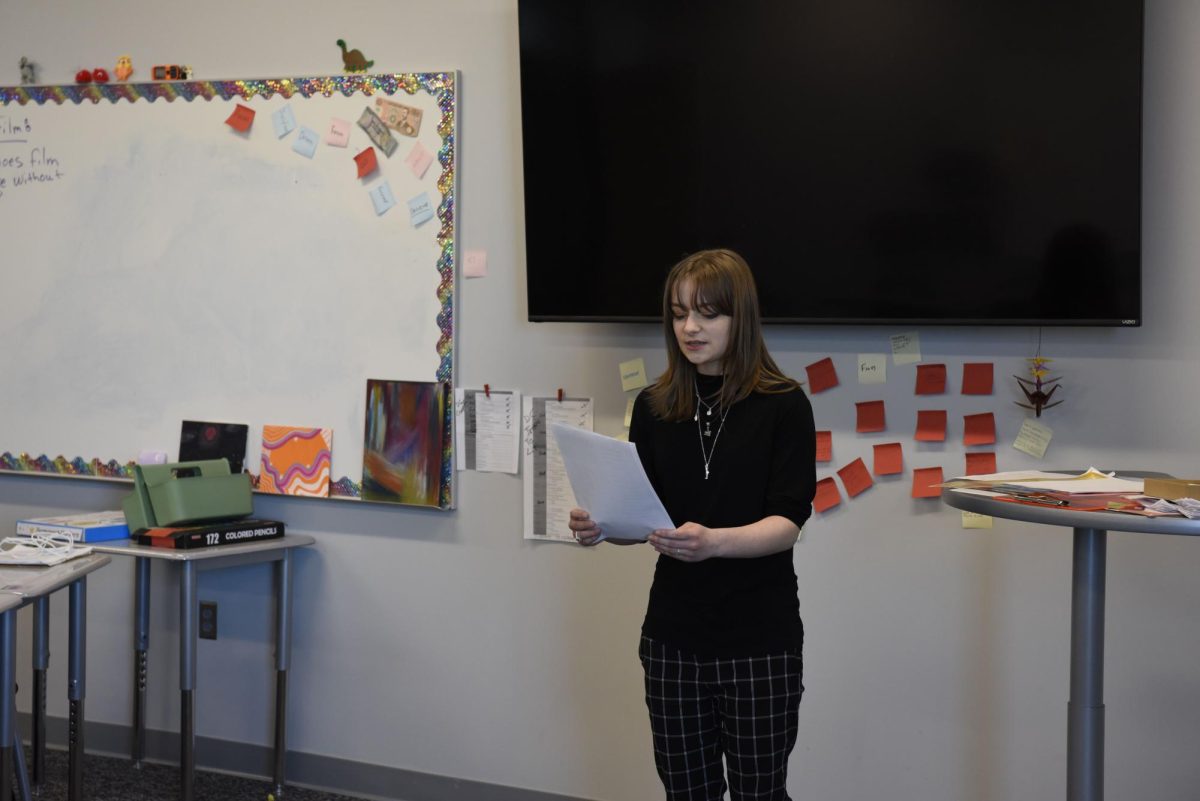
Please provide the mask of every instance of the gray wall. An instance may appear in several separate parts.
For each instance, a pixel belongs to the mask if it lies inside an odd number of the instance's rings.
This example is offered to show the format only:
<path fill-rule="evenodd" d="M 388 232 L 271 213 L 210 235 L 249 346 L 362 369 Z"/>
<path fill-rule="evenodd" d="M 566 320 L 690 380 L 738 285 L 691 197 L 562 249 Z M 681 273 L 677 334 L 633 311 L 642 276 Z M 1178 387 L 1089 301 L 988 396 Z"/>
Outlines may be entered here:
<path fill-rule="evenodd" d="M 961 472 L 961 413 L 996 411 L 1001 468 L 1107 466 L 1164 470 L 1194 477 L 1200 422 L 1191 412 L 1200 366 L 1196 307 L 1200 165 L 1193 148 L 1200 139 L 1200 6 L 1188 0 L 1148 0 L 1145 82 L 1145 326 L 1138 330 L 1046 329 L 1042 348 L 1064 377 L 1066 403 L 1043 418 L 1056 433 L 1044 464 L 1010 449 L 1021 419 L 1011 378 L 1037 345 L 1030 329 L 922 328 L 924 360 L 948 363 L 953 383 L 964 360 L 995 360 L 998 390 L 984 405 L 949 394 L 951 442 L 919 449 L 912 441 L 912 368 L 894 368 L 883 391 L 851 384 L 856 353 L 884 351 L 891 330 L 870 328 L 771 329 L 768 344 L 789 372 L 832 354 L 844 386 L 813 398 L 819 427 L 835 430 L 835 467 L 869 453 L 873 441 L 904 441 L 907 472 L 810 524 L 795 555 L 807 635 L 805 700 L 790 784 L 796 797 L 851 801 L 862 799 L 1020 801 L 1064 795 L 1070 552 L 1069 532 L 1000 521 L 992 531 L 963 531 L 957 512 L 908 497 L 909 468 L 936 464 Z M 613 801 L 657 796 L 634 648 L 653 562 L 646 548 L 588 550 L 521 541 L 521 482 L 512 476 L 464 474 L 453 514 L 258 497 L 257 511 L 315 535 L 319 544 L 297 560 L 290 747 L 296 751 L 583 798 Z M 510 0 L 446 0 L 430 3 L 206 3 L 8 0 L 0 8 L 1 81 L 15 84 L 20 54 L 40 62 L 47 82 L 67 82 L 80 66 L 110 66 L 118 53 L 131 52 L 142 76 L 154 63 L 190 62 L 202 78 L 266 77 L 338 71 L 337 37 L 364 51 L 380 71 L 461 69 L 461 246 L 488 250 L 491 277 L 460 284 L 458 382 L 595 396 L 598 431 L 618 433 L 624 408 L 616 363 L 643 355 L 652 374 L 664 366 L 660 336 L 654 328 L 525 323 L 515 4 Z M 1107 656 L 1107 777 L 1110 798 L 1192 799 L 1200 779 L 1200 637 L 1198 633 L 1200 542 L 1114 533 L 1109 540 Z M 202 576 L 201 596 L 221 604 L 221 640 L 200 647 L 198 733 L 206 737 L 267 745 L 271 704 L 269 572 L 262 566 Z M 129 714 L 131 568 L 120 562 L 93 576 L 90 589 L 88 718 L 123 725 Z M 23 515 L 114 506 L 124 488 L 73 480 L 0 476 L 0 531 Z M 174 584 L 159 570 L 152 624 L 151 728 L 178 728 Z M 65 717 L 65 600 L 56 598 L 51 713 Z M 853 434 L 853 400 L 886 398 L 891 430 L 883 439 Z M 63 390 L 70 379 L 46 365 L 47 391 Z"/>

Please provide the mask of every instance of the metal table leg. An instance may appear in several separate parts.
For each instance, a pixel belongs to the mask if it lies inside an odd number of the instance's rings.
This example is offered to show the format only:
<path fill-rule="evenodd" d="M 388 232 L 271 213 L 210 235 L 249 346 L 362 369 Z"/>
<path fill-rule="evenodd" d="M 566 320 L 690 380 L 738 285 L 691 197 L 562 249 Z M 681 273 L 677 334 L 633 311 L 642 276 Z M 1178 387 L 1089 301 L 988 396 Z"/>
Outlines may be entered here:
<path fill-rule="evenodd" d="M 21 801 L 32 801 L 31 789 L 24 756 L 23 747 L 19 731 L 14 731 L 13 749 L 14 755 L 14 770 L 16 786 L 13 796 Z"/>
<path fill-rule="evenodd" d="M 41 596 L 33 602 L 33 625 L 32 668 L 33 683 L 32 710 L 32 784 L 35 789 L 40 789 L 45 780 L 46 714 L 46 700 L 47 696 L 46 679 L 49 660 L 49 596 Z"/>
<path fill-rule="evenodd" d="M 181 702 L 181 801 L 193 801 L 195 732 L 194 723 L 196 674 L 197 666 L 196 658 L 198 626 L 197 571 L 196 562 L 186 561 L 181 564 L 180 593 L 180 678 Z"/>
<path fill-rule="evenodd" d="M 83 794 L 84 724 L 84 704 L 86 693 L 86 585 L 87 580 L 84 576 L 69 585 L 69 649 L 68 662 L 69 733 L 68 737 L 69 755 L 68 801 L 81 801 Z"/>
<path fill-rule="evenodd" d="M 1074 532 L 1072 603 L 1067 795 L 1068 801 L 1103 801 L 1104 733 L 1103 678 L 1106 562 L 1106 530 L 1076 528 Z"/>
<path fill-rule="evenodd" d="M 140 768 L 145 755 L 146 701 L 147 671 L 149 639 L 149 601 L 151 566 L 151 560 L 146 557 L 137 557 L 135 568 L 135 635 L 133 737 L 131 757 L 135 767 Z"/>
<path fill-rule="evenodd" d="M 0 799 L 9 799 L 12 793 L 14 770 L 15 708 L 13 695 L 15 683 L 15 656 L 16 610 L 10 610 L 0 614 L 0 690 L 3 694 L 0 698 Z"/>
<path fill-rule="evenodd" d="M 292 601 L 291 552 L 285 549 L 275 567 L 277 598 L 275 665 L 276 669 L 276 684 L 273 781 L 275 801 L 283 798 L 285 788 L 287 680 L 290 664 Z"/>

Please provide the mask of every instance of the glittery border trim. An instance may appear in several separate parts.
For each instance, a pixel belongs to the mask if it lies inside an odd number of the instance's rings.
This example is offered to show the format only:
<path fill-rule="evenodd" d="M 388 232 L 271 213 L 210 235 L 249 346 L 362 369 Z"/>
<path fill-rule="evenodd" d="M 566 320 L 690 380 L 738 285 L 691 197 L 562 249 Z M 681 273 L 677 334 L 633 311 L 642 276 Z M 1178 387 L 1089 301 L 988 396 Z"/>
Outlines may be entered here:
<path fill-rule="evenodd" d="M 437 157 L 443 169 L 436 184 L 443 198 L 437 212 L 440 227 L 437 239 L 441 252 L 436 266 L 441 278 L 436 294 L 442 307 L 437 317 L 440 333 L 437 349 L 440 361 L 436 381 L 453 382 L 453 308 L 455 265 L 456 107 L 455 74 L 443 72 L 335 76 L 226 81 L 180 81 L 0 87 L 0 106 L 54 103 L 110 102 L 165 99 L 168 103 L 175 100 L 251 98 L 258 95 L 268 98 L 280 93 L 285 98 L 364 94 L 368 96 L 378 93 L 393 95 L 401 91 L 411 95 L 424 90 L 434 97 L 442 114 L 437 129 L 442 141 Z M 0 458 L 0 471 L 47 473 L 51 474 L 111 478 L 132 478 L 132 462 L 122 466 L 114 461 L 50 459 L 44 455 L 32 460 L 26 453 L 17 458 L 6 452 Z M 445 403 L 440 508 L 449 510 L 453 505 L 453 402 Z M 346 476 L 330 485 L 330 497 L 361 498 L 361 485 Z"/>

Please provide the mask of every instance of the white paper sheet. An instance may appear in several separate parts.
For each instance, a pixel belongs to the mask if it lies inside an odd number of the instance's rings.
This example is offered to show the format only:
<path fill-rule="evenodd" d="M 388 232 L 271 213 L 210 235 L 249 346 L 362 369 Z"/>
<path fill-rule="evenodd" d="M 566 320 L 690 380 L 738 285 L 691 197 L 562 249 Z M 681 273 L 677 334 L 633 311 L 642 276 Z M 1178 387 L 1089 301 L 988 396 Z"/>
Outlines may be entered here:
<path fill-rule="evenodd" d="M 571 489 L 556 442 L 549 429 L 556 423 L 591 430 L 593 423 L 593 405 L 590 399 L 567 398 L 559 402 L 556 398 L 525 396 L 523 400 L 524 481 L 524 538 L 529 539 L 574 542 L 569 526 L 569 511 L 578 505 Z"/>
<path fill-rule="evenodd" d="M 456 465 L 458 470 L 472 470 L 516 474 L 519 468 L 520 438 L 521 393 L 515 391 L 491 389 L 490 393 L 484 390 L 455 388 Z"/>
<path fill-rule="evenodd" d="M 588 511 L 607 539 L 645 540 L 655 529 L 675 529 L 674 525 L 646 475 L 636 451 L 635 445 L 591 432 L 556 424 L 552 429 L 578 504 Z"/>

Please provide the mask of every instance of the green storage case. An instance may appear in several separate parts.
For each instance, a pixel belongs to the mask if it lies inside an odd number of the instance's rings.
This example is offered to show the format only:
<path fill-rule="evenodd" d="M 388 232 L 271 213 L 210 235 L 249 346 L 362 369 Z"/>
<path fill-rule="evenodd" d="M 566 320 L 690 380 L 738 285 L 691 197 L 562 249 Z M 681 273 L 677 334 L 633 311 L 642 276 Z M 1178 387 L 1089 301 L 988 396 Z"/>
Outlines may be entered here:
<path fill-rule="evenodd" d="M 252 513 L 251 477 L 245 473 L 232 474 L 227 460 L 218 459 L 158 465 L 134 465 L 134 491 L 123 500 L 123 509 L 131 533 L 157 526 L 179 526 L 244 517 Z"/>

